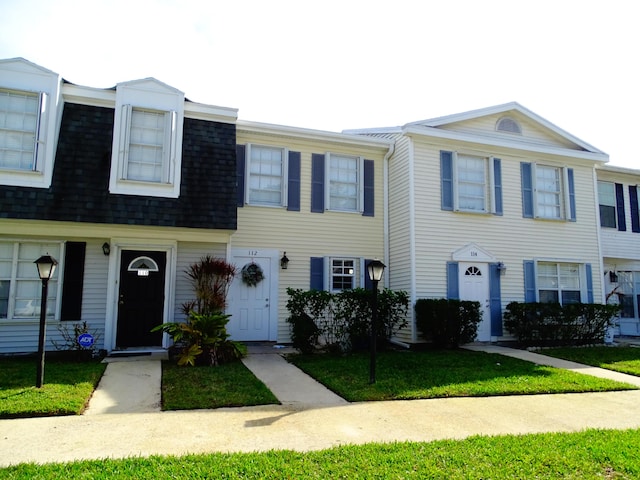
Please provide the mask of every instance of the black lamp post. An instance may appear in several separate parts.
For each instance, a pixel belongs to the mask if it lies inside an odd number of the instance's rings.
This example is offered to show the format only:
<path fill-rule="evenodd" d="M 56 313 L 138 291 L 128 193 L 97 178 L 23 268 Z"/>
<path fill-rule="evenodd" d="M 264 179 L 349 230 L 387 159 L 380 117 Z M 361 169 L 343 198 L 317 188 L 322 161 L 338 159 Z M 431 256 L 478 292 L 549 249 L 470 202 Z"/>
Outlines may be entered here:
<path fill-rule="evenodd" d="M 42 387 L 44 375 L 45 354 L 46 310 L 48 291 L 48 282 L 52 277 L 58 263 L 54 258 L 48 255 L 44 255 L 35 261 L 38 271 L 39 277 L 42 282 L 42 288 L 40 312 L 39 338 L 38 349 L 38 356 L 39 362 L 37 366 L 36 388 Z"/>
<path fill-rule="evenodd" d="M 378 282 L 382 279 L 385 267 L 384 263 L 377 259 L 368 263 L 367 268 L 369 278 L 372 282 L 373 286 L 372 313 L 371 329 L 370 336 L 370 362 L 369 383 L 372 384 L 376 382 L 376 360 L 377 338 L 377 325 L 378 319 L 377 304 Z"/>

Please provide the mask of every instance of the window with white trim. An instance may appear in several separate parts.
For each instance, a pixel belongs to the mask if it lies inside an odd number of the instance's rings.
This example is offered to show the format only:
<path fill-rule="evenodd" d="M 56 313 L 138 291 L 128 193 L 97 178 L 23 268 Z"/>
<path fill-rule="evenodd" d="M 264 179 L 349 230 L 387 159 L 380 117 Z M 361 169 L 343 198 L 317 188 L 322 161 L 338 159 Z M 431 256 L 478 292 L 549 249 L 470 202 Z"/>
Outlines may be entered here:
<path fill-rule="evenodd" d="M 331 258 L 330 290 L 334 292 L 352 289 L 355 287 L 356 271 L 356 260 L 349 258 Z"/>
<path fill-rule="evenodd" d="M 502 200 L 497 198 L 498 192 L 495 185 L 500 182 L 498 178 L 500 173 L 495 170 L 500 168 L 500 160 L 490 157 L 456 152 L 452 152 L 452 168 L 453 176 L 452 189 L 453 210 L 462 212 L 479 213 L 498 213 L 501 208 L 496 204 Z"/>
<path fill-rule="evenodd" d="M 535 165 L 535 187 L 536 209 L 537 216 L 542 218 L 559 219 L 563 218 L 564 205 L 563 198 L 563 177 L 561 168 L 547 166 Z"/>
<path fill-rule="evenodd" d="M 640 271 L 617 271 L 618 279 L 618 296 L 621 308 L 620 315 L 621 318 L 640 318 Z"/>
<path fill-rule="evenodd" d="M 0 168 L 23 171 L 38 171 L 37 156 L 41 114 L 45 94 L 39 94 L 34 92 L 16 91 L 0 89 Z"/>
<path fill-rule="evenodd" d="M 282 148 L 249 144 L 247 148 L 248 165 L 246 169 L 248 173 L 247 203 L 251 205 L 286 206 L 286 189 L 287 181 L 286 174 L 287 170 L 286 166 L 288 154 L 286 149 Z"/>
<path fill-rule="evenodd" d="M 598 181 L 598 195 L 600 218 L 601 227 L 617 228 L 616 213 L 616 202 L 615 183 Z"/>
<path fill-rule="evenodd" d="M 562 304 L 581 303 L 581 271 L 580 264 L 570 263 L 538 262 L 537 267 L 537 283 L 539 301 L 543 303 L 556 302 Z"/>
<path fill-rule="evenodd" d="M 111 193 L 177 198 L 180 192 L 183 123 L 184 119 L 184 94 L 153 79 L 146 79 L 118 85 L 116 89 L 116 104 L 109 189 Z"/>
<path fill-rule="evenodd" d="M 329 153 L 327 164 L 328 174 L 327 203 L 329 210 L 353 212 L 362 212 L 363 198 L 363 157 Z"/>
<path fill-rule="evenodd" d="M 58 259 L 62 258 L 62 247 L 60 243 L 51 243 L 43 244 L 27 242 L 0 242 L 0 319 L 11 320 L 38 319 L 40 315 L 41 295 L 42 283 L 38 275 L 37 267 L 34 263 L 40 256 L 48 254 Z M 47 317 L 53 318 L 58 309 L 58 282 L 60 267 L 59 265 L 48 284 Z"/>

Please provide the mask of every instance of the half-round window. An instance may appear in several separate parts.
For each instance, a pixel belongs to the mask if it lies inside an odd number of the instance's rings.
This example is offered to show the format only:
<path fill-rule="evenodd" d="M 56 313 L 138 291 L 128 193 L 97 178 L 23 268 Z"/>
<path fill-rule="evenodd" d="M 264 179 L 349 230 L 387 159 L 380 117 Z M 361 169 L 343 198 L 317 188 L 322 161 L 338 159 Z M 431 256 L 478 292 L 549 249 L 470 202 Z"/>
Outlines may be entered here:
<path fill-rule="evenodd" d="M 503 117 L 498 120 L 496 126 L 496 130 L 498 131 L 522 135 L 522 130 L 520 125 L 517 121 L 510 117 Z"/>
<path fill-rule="evenodd" d="M 129 265 L 127 271 L 133 271 L 138 272 L 141 270 L 147 270 L 151 272 L 158 272 L 159 268 L 157 264 L 154 260 L 149 257 L 145 256 L 141 256 L 133 260 Z"/>
<path fill-rule="evenodd" d="M 468 267 L 464 275 L 467 276 L 481 276 L 482 274 L 481 270 L 478 267 L 474 266 L 470 266 L 472 267 Z"/>

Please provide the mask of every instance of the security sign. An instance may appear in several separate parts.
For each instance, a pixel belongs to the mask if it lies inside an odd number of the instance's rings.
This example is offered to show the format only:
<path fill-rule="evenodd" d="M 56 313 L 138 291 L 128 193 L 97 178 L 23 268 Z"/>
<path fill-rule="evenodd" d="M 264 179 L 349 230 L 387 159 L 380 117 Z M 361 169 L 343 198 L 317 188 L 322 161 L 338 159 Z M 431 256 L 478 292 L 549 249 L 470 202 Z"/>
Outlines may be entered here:
<path fill-rule="evenodd" d="M 87 348 L 91 347 L 94 343 L 94 338 L 91 334 L 87 333 L 82 333 L 84 334 L 79 335 L 77 339 L 78 344 L 82 347 Z"/>

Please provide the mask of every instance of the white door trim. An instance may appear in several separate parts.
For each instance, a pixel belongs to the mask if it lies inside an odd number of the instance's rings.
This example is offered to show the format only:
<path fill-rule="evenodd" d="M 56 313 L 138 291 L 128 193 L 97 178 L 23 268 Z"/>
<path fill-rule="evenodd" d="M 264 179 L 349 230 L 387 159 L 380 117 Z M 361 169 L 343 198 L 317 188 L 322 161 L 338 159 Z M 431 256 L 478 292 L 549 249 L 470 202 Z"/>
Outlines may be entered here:
<path fill-rule="evenodd" d="M 458 262 L 458 272 L 459 294 L 461 300 L 475 300 L 480 302 L 480 311 L 483 316 L 479 325 L 476 340 L 479 341 L 491 341 L 491 319 L 490 296 L 490 272 L 489 263 L 483 262 L 467 262 Z M 470 298 L 465 289 L 465 272 L 471 267 L 477 267 L 482 274 L 474 278 L 482 278 L 482 296 L 485 298 Z"/>

